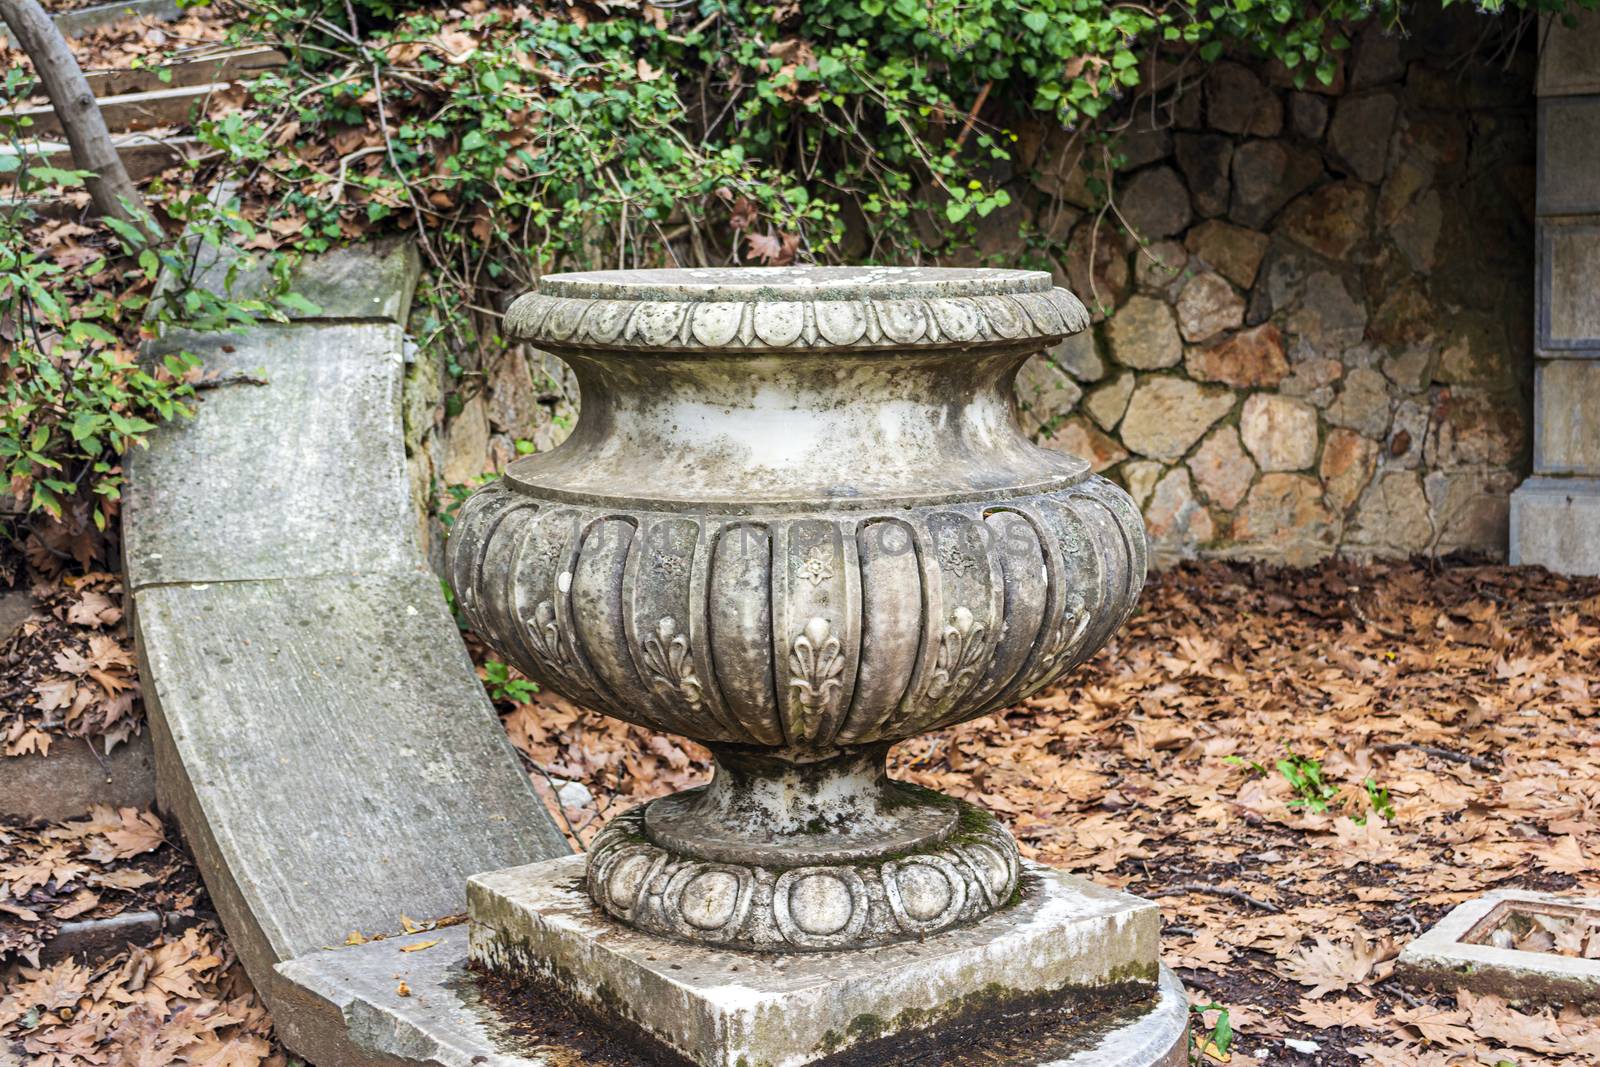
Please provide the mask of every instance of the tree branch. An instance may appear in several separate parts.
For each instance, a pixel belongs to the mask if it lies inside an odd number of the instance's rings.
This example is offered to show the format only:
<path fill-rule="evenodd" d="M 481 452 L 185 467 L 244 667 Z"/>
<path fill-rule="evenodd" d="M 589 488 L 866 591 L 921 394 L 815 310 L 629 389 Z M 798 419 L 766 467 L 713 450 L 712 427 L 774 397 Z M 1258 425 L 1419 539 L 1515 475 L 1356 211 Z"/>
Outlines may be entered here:
<path fill-rule="evenodd" d="M 76 169 L 92 172 L 86 186 L 97 211 L 105 216 L 123 220 L 159 240 L 163 234 L 125 168 L 111 140 L 96 99 L 66 41 L 37 0 L 0 0 L 0 15 L 21 47 L 27 52 L 51 102 L 69 144 Z"/>

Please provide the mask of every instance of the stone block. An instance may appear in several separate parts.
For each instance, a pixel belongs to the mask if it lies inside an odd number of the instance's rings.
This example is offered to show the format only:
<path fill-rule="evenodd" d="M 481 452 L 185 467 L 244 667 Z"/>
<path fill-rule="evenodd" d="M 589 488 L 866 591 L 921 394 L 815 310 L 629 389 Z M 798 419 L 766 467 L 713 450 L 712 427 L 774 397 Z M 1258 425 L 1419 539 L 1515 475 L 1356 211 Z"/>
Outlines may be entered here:
<path fill-rule="evenodd" d="M 1326 501 L 1339 513 L 1344 514 L 1354 504 L 1369 483 L 1375 471 L 1379 449 L 1378 444 L 1347 429 L 1335 429 L 1328 434 L 1319 468 L 1319 475 L 1324 485 Z"/>
<path fill-rule="evenodd" d="M 1371 189 L 1360 182 L 1343 181 L 1327 184 L 1301 196 L 1285 209 L 1279 224 L 1279 231 L 1328 259 L 1340 262 L 1346 261 L 1357 247 L 1369 238 L 1372 231 L 1371 218 L 1374 199 Z"/>
<path fill-rule="evenodd" d="M 1234 150 L 1232 139 L 1223 135 L 1182 133 L 1175 138 L 1176 160 L 1186 179 L 1193 198 L 1194 208 L 1204 218 L 1223 214 L 1228 209 L 1231 187 L 1230 172 Z"/>
<path fill-rule="evenodd" d="M 1398 109 L 1398 97 L 1390 91 L 1375 91 L 1341 98 L 1335 108 L 1328 132 L 1328 147 L 1331 156 L 1343 171 L 1371 184 L 1379 183 L 1386 173 L 1390 139 Z"/>
<path fill-rule="evenodd" d="M 1039 442 L 1043 446 L 1084 460 L 1089 463 L 1092 471 L 1098 473 L 1118 464 L 1129 456 L 1116 439 L 1100 431 L 1086 419 L 1080 416 L 1073 416 L 1064 420 Z"/>
<path fill-rule="evenodd" d="M 1538 148 L 1537 211 L 1540 216 L 1600 214 L 1600 185 L 1594 178 L 1600 171 L 1600 95 L 1543 98 L 1538 102 Z"/>
<path fill-rule="evenodd" d="M 1563 574 L 1600 576 L 1600 479 L 1550 478 L 1536 476 L 1525 481 L 1511 496 L 1509 562 L 1521 565 L 1541 565 Z"/>
<path fill-rule="evenodd" d="M 754 956 L 705 945 L 668 941 L 618 925 L 598 912 L 583 889 L 585 857 L 572 857 L 474 876 L 468 883 L 469 955 L 477 966 L 556 990 L 607 1023 L 706 1067 L 792 1067 L 851 1052 L 871 1063 L 935 1025 L 944 1037 L 997 1012 L 1083 1002 L 1140 1003 L 1156 991 L 1159 920 L 1155 905 L 1036 864 L 1026 864 L 1022 898 L 990 919 L 911 942 L 850 952 Z"/>
<path fill-rule="evenodd" d="M 1124 372 L 1110 382 L 1098 387 L 1089 393 L 1083 403 L 1084 410 L 1101 428 L 1109 433 L 1113 430 L 1124 414 L 1136 383 L 1136 376 L 1130 372 Z"/>
<path fill-rule="evenodd" d="M 146 809 L 153 805 L 155 797 L 155 770 L 148 728 L 112 750 L 109 755 L 100 754 L 85 740 L 73 737 L 54 737 L 48 755 L 29 754 L 4 758 L 4 774 L 0 784 L 0 816 L 55 822 L 83 815 L 95 804 Z"/>
<path fill-rule="evenodd" d="M 1538 915 L 1585 924 L 1600 924 L 1600 899 L 1510 889 L 1495 890 L 1456 906 L 1441 921 L 1405 946 L 1396 962 L 1396 976 L 1406 984 L 1443 992 L 1462 988 L 1536 1006 L 1570 1007 L 1587 1014 L 1600 1014 L 1600 961 L 1550 952 L 1521 950 L 1498 942 Z"/>
<path fill-rule="evenodd" d="M 1576 24 L 1568 27 L 1561 16 L 1545 16 L 1540 27 L 1541 48 L 1535 91 L 1542 97 L 1594 94 L 1600 94 L 1600 67 L 1594 60 L 1600 49 L 1600 12 L 1574 9 L 1570 13 Z"/>
<path fill-rule="evenodd" d="M 1209 125 L 1226 133 L 1259 137 L 1275 137 L 1282 129 L 1282 105 L 1275 93 L 1266 87 L 1258 76 L 1246 66 L 1230 61 L 1216 63 L 1207 74 L 1205 85 L 1206 108 Z"/>
<path fill-rule="evenodd" d="M 1166 125 L 1152 125 L 1146 111 L 1135 122 L 1131 127 L 1122 131 L 1111 147 L 1113 154 L 1121 159 L 1119 170 L 1125 172 L 1133 171 L 1171 155 L 1172 149 L 1172 132 Z"/>
<path fill-rule="evenodd" d="M 1289 112 L 1290 126 L 1293 132 L 1303 138 L 1314 141 L 1320 139 L 1326 127 L 1329 111 L 1329 106 L 1324 98 L 1311 93 L 1297 91 L 1291 93 L 1289 99 Z"/>
<path fill-rule="evenodd" d="M 300 261 L 290 275 L 290 289 L 316 306 L 316 312 L 291 312 L 290 319 L 334 319 L 381 320 L 405 325 L 421 265 L 416 242 L 409 238 L 396 238 L 341 247 Z M 195 262 L 194 285 L 217 293 L 229 292 L 236 297 L 258 297 L 265 292 L 271 282 L 267 259 L 258 256 L 242 262 L 238 250 L 191 242 Z M 227 274 L 238 263 L 230 289 Z"/>
<path fill-rule="evenodd" d="M 1141 249 L 1135 259 L 1135 276 L 1137 285 L 1142 289 L 1159 292 L 1166 292 L 1177 279 L 1181 277 L 1188 261 L 1188 253 L 1184 245 L 1174 240 L 1165 240 L 1155 242 Z"/>
<path fill-rule="evenodd" d="M 1185 248 L 1239 287 L 1249 289 L 1254 283 L 1269 241 L 1266 234 L 1213 219 L 1191 229 L 1185 237 Z"/>
<path fill-rule="evenodd" d="M 1171 461 L 1179 460 L 1212 425 L 1225 416 L 1233 407 L 1236 398 L 1231 390 L 1218 387 L 1206 387 L 1185 379 L 1168 377 L 1147 377 L 1136 389 L 1123 418 L 1120 435 L 1128 448 L 1147 457 Z"/>
<path fill-rule="evenodd" d="M 1194 548 L 1212 540 L 1215 535 L 1214 523 L 1208 511 L 1194 496 L 1189 473 L 1182 465 L 1170 469 L 1156 484 L 1144 509 L 1145 522 L 1153 553 L 1162 557 L 1192 557 Z"/>
<path fill-rule="evenodd" d="M 1576 474 L 1600 476 L 1600 362 L 1588 360 L 1557 360 L 1538 364 L 1536 371 L 1534 418 L 1534 471 L 1540 474 Z"/>
<path fill-rule="evenodd" d="M 1324 175 L 1320 156 L 1311 150 L 1277 140 L 1254 140 L 1241 145 L 1233 152 L 1231 167 L 1232 188 L 1227 217 L 1241 225 L 1258 229 L 1265 227 L 1282 207 L 1318 181 Z"/>
<path fill-rule="evenodd" d="M 1199 380 L 1216 381 L 1239 388 L 1273 387 L 1279 384 L 1289 372 L 1280 332 L 1274 324 L 1265 324 L 1241 331 L 1210 347 L 1191 347 L 1186 351 L 1185 364 L 1190 376 Z"/>
<path fill-rule="evenodd" d="M 1053 363 L 1081 382 L 1096 382 L 1106 375 L 1105 363 L 1098 350 L 1093 331 L 1085 330 L 1068 337 L 1045 353 Z"/>
<path fill-rule="evenodd" d="M 1195 275 L 1186 282 L 1179 294 L 1176 306 L 1179 328 L 1184 340 L 1194 343 L 1203 342 L 1223 331 L 1241 326 L 1244 318 L 1245 302 L 1235 289 L 1218 273 L 1204 272 Z"/>
<path fill-rule="evenodd" d="M 1524 458 L 1527 430 L 1521 396 L 1513 394 L 1493 394 L 1462 388 L 1452 390 L 1448 398 L 1438 403 L 1424 443 L 1424 460 L 1431 468 L 1448 470 L 1469 467 L 1488 467 L 1509 468 Z"/>
<path fill-rule="evenodd" d="M 1247 397 L 1241 412 L 1239 428 L 1242 441 L 1262 470 L 1281 472 L 1307 469 L 1315 462 L 1318 442 L 1318 418 L 1316 410 L 1302 401 L 1276 394 L 1256 393 Z"/>
<path fill-rule="evenodd" d="M 1435 471 L 1425 475 L 1424 488 L 1430 503 L 1436 533 L 1435 552 L 1441 554 L 1463 549 L 1482 551 L 1503 559 L 1508 545 L 1509 498 L 1518 481 L 1518 475 L 1509 470 L 1470 470 L 1466 471 Z"/>
<path fill-rule="evenodd" d="M 1369 367 L 1359 367 L 1346 374 L 1339 396 L 1327 409 L 1327 420 L 1332 425 L 1348 428 L 1373 439 L 1382 439 L 1390 426 L 1391 404 L 1387 379 L 1379 372 Z"/>
<path fill-rule="evenodd" d="M 1406 65 L 1402 56 L 1402 31 L 1385 27 L 1375 18 L 1363 30 L 1356 42 L 1348 81 L 1353 91 L 1403 79 L 1406 73 Z"/>
<path fill-rule="evenodd" d="M 1183 346 L 1176 318 L 1167 303 L 1158 298 L 1141 294 L 1132 297 L 1106 324 L 1105 333 L 1110 353 L 1117 362 L 1136 369 L 1153 370 L 1177 365 L 1183 359 Z"/>
<path fill-rule="evenodd" d="M 1311 565 L 1333 554 L 1339 543 L 1340 521 L 1323 506 L 1321 486 L 1315 479 L 1301 474 L 1268 473 L 1258 480 L 1235 518 L 1232 534 L 1241 551 L 1229 553 L 1301 567 Z"/>
<path fill-rule="evenodd" d="M 1066 372 L 1057 366 L 1043 353 L 1029 359 L 1018 373 L 1015 388 L 1021 424 L 1030 437 L 1046 431 L 1074 409 L 1083 395 L 1083 390 Z"/>
<path fill-rule="evenodd" d="M 1382 473 L 1363 495 L 1346 538 L 1345 546 L 1357 555 L 1407 555 L 1427 550 L 1433 543 L 1435 534 L 1428 501 L 1418 472 L 1409 470 L 1390 470 Z"/>
<path fill-rule="evenodd" d="M 1188 225 L 1192 217 L 1189 196 L 1182 180 L 1172 167 L 1163 165 L 1140 171 L 1129 180 L 1119 194 L 1118 205 L 1122 217 L 1141 240 L 1155 240 L 1181 233 Z"/>
<path fill-rule="evenodd" d="M 133 589 L 155 583 L 286 578 L 314 574 L 389 571 L 416 566 L 415 525 L 400 432 L 401 330 L 391 323 L 305 323 L 257 326 L 247 335 L 171 335 L 161 342 L 198 353 L 208 373 L 264 379 L 266 385 L 238 382 L 207 391 L 193 418 L 165 424 L 149 435 L 149 448 L 130 450 L 123 526 L 124 554 Z"/>
<path fill-rule="evenodd" d="M 1224 509 L 1231 510 L 1243 500 L 1254 478 L 1257 468 L 1242 447 L 1237 429 L 1226 424 L 1209 435 L 1187 463 L 1200 490 L 1211 502 Z"/>
<path fill-rule="evenodd" d="M 1581 358 L 1600 358 L 1600 285 L 1595 284 L 1600 275 L 1600 224 L 1561 225 L 1541 220 L 1538 230 L 1538 242 L 1536 314 L 1537 347 L 1544 354 Z"/>
<path fill-rule="evenodd" d="M 309 954 L 279 966 L 285 1009 L 274 1018 L 278 1036 L 312 1062 L 340 1067 L 585 1067 L 591 1062 L 577 1051 L 520 1030 L 516 1022 L 473 988 L 467 957 L 467 927 L 460 926 Z M 1005 1036 L 991 1029 L 971 1039 L 982 1062 L 993 1067 L 1186 1067 L 1186 994 L 1171 972 L 1163 968 L 1154 1001 L 1129 1021 L 1115 1020 L 1060 1039 L 1042 1041 L 1036 1019 L 1030 1020 L 1033 1049 L 1006 1055 L 996 1048 Z M 425 940 L 438 942 L 423 951 L 403 951 Z"/>

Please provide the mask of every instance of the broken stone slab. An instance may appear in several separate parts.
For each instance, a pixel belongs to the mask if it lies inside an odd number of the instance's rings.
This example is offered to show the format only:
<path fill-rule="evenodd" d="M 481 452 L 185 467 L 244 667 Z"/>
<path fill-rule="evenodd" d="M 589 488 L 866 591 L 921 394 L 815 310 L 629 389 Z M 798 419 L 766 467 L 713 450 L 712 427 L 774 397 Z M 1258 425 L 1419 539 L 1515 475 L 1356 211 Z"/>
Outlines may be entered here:
<path fill-rule="evenodd" d="M 348 1067 L 589 1067 L 590 1061 L 579 1052 L 530 1034 L 486 1001 L 468 964 L 468 931 L 463 925 L 437 931 L 313 953 L 278 965 L 284 995 L 274 1020 L 280 1039 L 313 1062 Z M 987 1050 L 969 1057 L 940 1060 L 947 1067 L 981 1063 L 985 1067 L 1183 1067 L 1187 1062 L 1187 1000 L 1181 983 L 1163 966 L 1155 996 L 1142 1010 L 1099 1027 L 1068 1035 L 1076 1049 L 1041 1047 L 1030 1053 L 1002 1056 Z M 439 943 L 419 951 L 401 951 L 426 940 Z"/>
<path fill-rule="evenodd" d="M 433 574 L 419 571 L 412 574 L 162 585 L 139 592 L 134 630 L 155 743 L 160 806 L 176 816 L 241 959 L 259 986 L 281 960 L 341 942 L 353 931 L 395 930 L 403 912 L 420 920 L 461 912 L 468 875 L 486 868 L 562 854 L 568 846 L 545 814 L 475 674 Z"/>
<path fill-rule="evenodd" d="M 1575 1007 L 1586 1014 L 1600 1014 L 1600 961 L 1494 945 L 1494 931 L 1519 917 L 1541 915 L 1575 919 L 1600 926 L 1600 898 L 1578 898 L 1521 890 L 1496 890 L 1460 905 L 1403 949 L 1396 963 L 1396 975 L 1406 984 L 1443 991 L 1464 988 L 1480 994 L 1493 994 L 1520 1003 Z"/>
<path fill-rule="evenodd" d="M 387 572 L 421 569 L 399 425 L 402 333 L 398 325 L 367 323 L 262 324 L 243 334 L 170 336 L 161 343 L 195 352 L 208 373 L 227 383 L 203 393 L 194 418 L 165 424 L 149 436 L 149 448 L 131 452 L 123 530 L 130 590 L 172 581 L 234 581 L 338 573 Z"/>
<path fill-rule="evenodd" d="M 107 754 L 99 753 L 87 739 L 55 736 L 48 755 L 31 754 L 4 758 L 4 775 L 0 787 L 0 816 L 56 822 L 81 816 L 97 804 L 148 809 L 155 799 L 155 768 L 149 732 L 134 735 Z"/>
<path fill-rule="evenodd" d="M 289 289 L 314 304 L 316 311 L 288 311 L 291 320 L 324 319 L 379 320 L 405 324 L 421 267 L 415 242 L 404 236 L 339 248 L 300 261 L 290 274 Z M 193 249 L 195 287 L 240 298 L 257 298 L 266 293 L 272 280 L 268 260 L 260 255 L 245 260 L 236 249 L 196 243 Z M 238 263 L 230 290 L 227 274 Z"/>
<path fill-rule="evenodd" d="M 1085 1015 L 1143 1010 L 1157 987 L 1159 920 L 1156 905 L 1037 864 L 1025 864 L 1020 900 L 985 919 L 919 940 L 851 951 L 787 955 L 742 953 L 708 944 L 682 943 L 617 925 L 597 909 L 584 889 L 585 857 L 577 856 L 474 876 L 469 883 L 470 959 L 486 970 L 553 990 L 585 1011 L 633 1034 L 645 1048 L 654 1046 L 705 1067 L 793 1067 L 825 1060 L 877 1062 L 928 1041 L 945 1042 L 977 1025 L 999 1039 L 998 1017 L 1080 1008 Z M 1082 1043 L 1052 1052 L 1050 1059 L 1084 1051 Z"/>

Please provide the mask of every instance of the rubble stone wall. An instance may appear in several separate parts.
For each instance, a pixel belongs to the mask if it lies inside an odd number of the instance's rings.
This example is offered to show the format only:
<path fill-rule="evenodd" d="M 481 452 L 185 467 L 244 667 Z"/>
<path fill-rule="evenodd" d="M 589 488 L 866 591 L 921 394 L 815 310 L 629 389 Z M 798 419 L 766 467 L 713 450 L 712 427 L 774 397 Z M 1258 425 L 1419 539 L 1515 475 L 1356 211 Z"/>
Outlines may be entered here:
<path fill-rule="evenodd" d="M 1143 511 L 1158 559 L 1216 555 L 1308 564 L 1334 553 L 1389 557 L 1472 549 L 1505 555 L 1509 496 L 1528 469 L 1532 362 L 1535 122 L 1532 41 L 1507 56 L 1484 42 L 1485 21 L 1466 4 L 1416 18 L 1403 38 L 1368 27 L 1357 34 L 1333 85 L 1295 88 L 1287 70 L 1243 59 L 1163 72 L 1158 95 L 1134 102 L 1126 127 L 1107 150 L 1061 129 L 1017 120 L 1013 159 L 1000 174 L 1012 202 L 980 222 L 976 247 L 939 251 L 949 234 L 929 217 L 921 235 L 943 263 L 1046 267 L 1097 311 L 1095 327 L 1027 365 L 1018 385 L 1025 426 L 1044 444 L 1080 455 L 1130 490 Z M 456 410 L 444 417 L 442 370 L 419 363 L 407 383 L 407 439 L 417 500 L 448 510 L 449 488 L 503 467 L 521 447 L 553 448 L 577 415 L 570 380 L 557 361 L 513 347 L 459 385 Z M 431 521 L 429 555 L 438 556 L 442 530 Z"/>
<path fill-rule="evenodd" d="M 1109 154 L 1122 160 L 1111 183 L 1113 210 L 1100 215 L 1089 178 L 1105 169 L 1104 159 L 1054 129 L 1023 140 L 1015 215 L 1066 236 L 1052 267 L 1099 312 L 1096 328 L 1026 366 L 1019 389 L 1030 430 L 1046 445 L 1084 456 L 1134 494 L 1161 557 L 1228 556 L 1307 564 L 1334 553 L 1389 556 L 1468 549 L 1506 553 L 1508 497 L 1527 469 L 1532 337 L 1534 129 L 1531 52 L 1468 58 L 1472 22 L 1436 17 L 1404 39 L 1369 28 L 1359 36 L 1334 85 L 1296 90 L 1282 69 L 1224 60 L 1164 101 L 1141 107 Z M 1144 243 L 1121 236 L 1105 219 L 1119 215 Z M 1005 244 L 1015 218 L 983 243 Z M 1097 267 L 1090 285 L 1090 235 Z"/>

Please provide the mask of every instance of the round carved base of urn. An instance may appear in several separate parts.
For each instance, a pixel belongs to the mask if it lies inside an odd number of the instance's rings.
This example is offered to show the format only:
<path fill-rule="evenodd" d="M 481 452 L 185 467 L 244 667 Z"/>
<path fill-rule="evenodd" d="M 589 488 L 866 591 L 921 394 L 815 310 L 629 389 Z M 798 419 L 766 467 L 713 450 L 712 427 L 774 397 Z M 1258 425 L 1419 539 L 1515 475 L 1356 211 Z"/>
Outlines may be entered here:
<path fill-rule="evenodd" d="M 965 802 L 942 799 L 958 805 L 958 828 L 934 845 L 864 860 L 796 866 L 707 860 L 663 848 L 648 836 L 645 804 L 616 817 L 595 839 L 589 857 L 588 888 L 591 898 L 611 916 L 637 929 L 682 940 L 767 952 L 838 951 L 919 939 L 980 918 L 1014 900 L 1020 871 L 1018 850 L 1009 833 L 989 814 Z"/>

